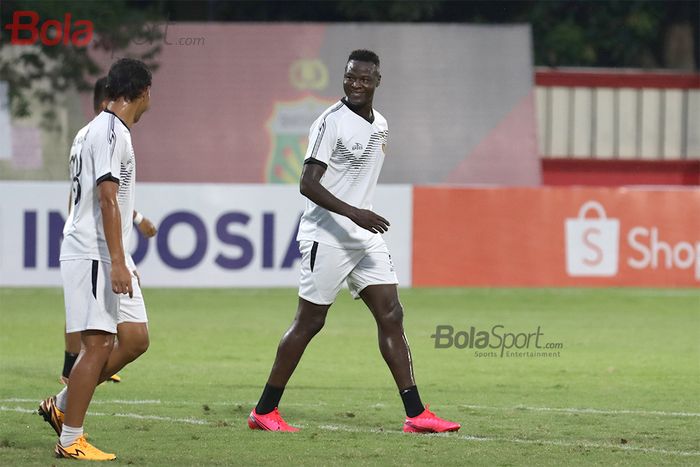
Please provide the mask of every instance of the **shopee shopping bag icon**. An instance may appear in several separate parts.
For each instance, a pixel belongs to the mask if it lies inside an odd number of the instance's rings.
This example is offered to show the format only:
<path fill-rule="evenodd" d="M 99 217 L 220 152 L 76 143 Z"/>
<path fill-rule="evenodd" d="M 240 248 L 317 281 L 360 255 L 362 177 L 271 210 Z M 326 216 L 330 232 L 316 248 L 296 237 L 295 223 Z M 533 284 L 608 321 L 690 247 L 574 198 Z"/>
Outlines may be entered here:
<path fill-rule="evenodd" d="M 618 269 L 619 243 L 619 219 L 607 219 L 603 206 L 598 201 L 588 201 L 580 207 L 578 218 L 570 218 L 565 220 L 566 248 L 566 262 L 567 274 L 571 276 L 594 276 L 603 277 L 616 276 Z M 587 218 L 586 216 L 592 210 L 598 218 Z"/>

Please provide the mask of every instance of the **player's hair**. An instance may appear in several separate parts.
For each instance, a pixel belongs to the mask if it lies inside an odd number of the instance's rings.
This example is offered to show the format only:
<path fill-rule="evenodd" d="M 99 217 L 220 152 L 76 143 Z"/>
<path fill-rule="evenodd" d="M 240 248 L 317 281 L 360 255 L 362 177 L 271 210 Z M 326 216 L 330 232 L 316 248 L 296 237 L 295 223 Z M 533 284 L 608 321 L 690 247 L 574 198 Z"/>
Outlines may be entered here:
<path fill-rule="evenodd" d="M 113 100 L 123 97 L 128 100 L 136 99 L 152 82 L 152 76 L 147 66 L 139 60 L 127 58 L 122 58 L 113 64 L 110 69 L 107 78 L 107 97 Z"/>
<path fill-rule="evenodd" d="M 100 77 L 96 82 L 94 86 L 93 101 L 93 105 L 95 113 L 98 113 L 101 109 L 102 102 L 107 98 L 107 92 L 106 88 L 107 82 L 107 77 Z"/>
<path fill-rule="evenodd" d="M 359 49 L 351 52 L 348 58 L 348 62 L 352 60 L 374 63 L 379 69 L 380 61 L 378 55 L 374 52 L 369 50 L 363 49 Z"/>

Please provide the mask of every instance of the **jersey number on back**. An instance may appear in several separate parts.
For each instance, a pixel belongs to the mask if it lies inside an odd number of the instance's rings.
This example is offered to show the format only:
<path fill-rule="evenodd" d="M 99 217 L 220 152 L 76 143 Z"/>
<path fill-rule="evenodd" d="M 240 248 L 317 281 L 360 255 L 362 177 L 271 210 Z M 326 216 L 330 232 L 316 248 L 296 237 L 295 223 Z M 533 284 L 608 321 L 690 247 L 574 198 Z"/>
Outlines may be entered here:
<path fill-rule="evenodd" d="M 81 187 L 79 177 L 82 171 L 82 158 L 80 154 L 76 154 L 71 156 L 70 161 L 70 167 L 72 179 L 72 192 L 73 204 L 76 205 L 79 203 L 81 196 Z"/>

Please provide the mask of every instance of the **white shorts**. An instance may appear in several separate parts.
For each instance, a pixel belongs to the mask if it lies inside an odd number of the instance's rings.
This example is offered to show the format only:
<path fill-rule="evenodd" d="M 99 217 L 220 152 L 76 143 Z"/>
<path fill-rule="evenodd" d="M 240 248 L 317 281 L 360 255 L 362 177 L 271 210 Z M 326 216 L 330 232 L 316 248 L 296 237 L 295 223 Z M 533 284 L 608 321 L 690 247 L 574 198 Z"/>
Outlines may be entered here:
<path fill-rule="evenodd" d="M 388 248 L 384 242 L 379 243 L 367 249 L 354 250 L 350 249 L 343 249 L 316 242 L 306 241 L 300 241 L 300 251 L 302 255 L 299 292 L 300 297 L 312 303 L 320 305 L 329 305 L 333 303 L 345 280 L 354 299 L 360 298 L 360 292 L 369 285 L 398 284 L 397 278 Z"/>
<path fill-rule="evenodd" d="M 135 275 L 132 269 L 132 277 L 133 299 L 126 295 L 119 295 L 112 292 L 110 276 L 111 264 L 100 261 L 86 259 L 61 261 L 61 273 L 63 281 L 66 316 L 66 333 L 88 330 L 102 330 L 116 335 L 117 325 L 123 322 L 147 322 L 147 316 L 142 293 Z"/>

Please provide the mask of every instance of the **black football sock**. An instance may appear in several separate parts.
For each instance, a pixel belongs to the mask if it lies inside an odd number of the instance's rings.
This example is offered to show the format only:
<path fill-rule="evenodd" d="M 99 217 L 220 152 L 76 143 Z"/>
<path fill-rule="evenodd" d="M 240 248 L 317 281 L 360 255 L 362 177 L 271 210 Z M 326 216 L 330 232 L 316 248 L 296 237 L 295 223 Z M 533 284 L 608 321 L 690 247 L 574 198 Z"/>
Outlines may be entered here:
<path fill-rule="evenodd" d="M 418 386 L 411 386 L 411 387 L 401 390 L 400 393 L 405 409 L 406 413 L 408 417 L 414 417 L 421 414 L 425 409 L 421 401 L 417 387 Z"/>
<path fill-rule="evenodd" d="M 79 354 L 72 353 L 65 351 L 64 354 L 64 364 L 62 373 L 63 377 L 68 378 L 77 358 Z"/>
<path fill-rule="evenodd" d="M 272 412 L 278 405 L 284 391 L 284 387 L 280 388 L 274 387 L 266 384 L 255 410 L 257 414 L 263 415 Z"/>

